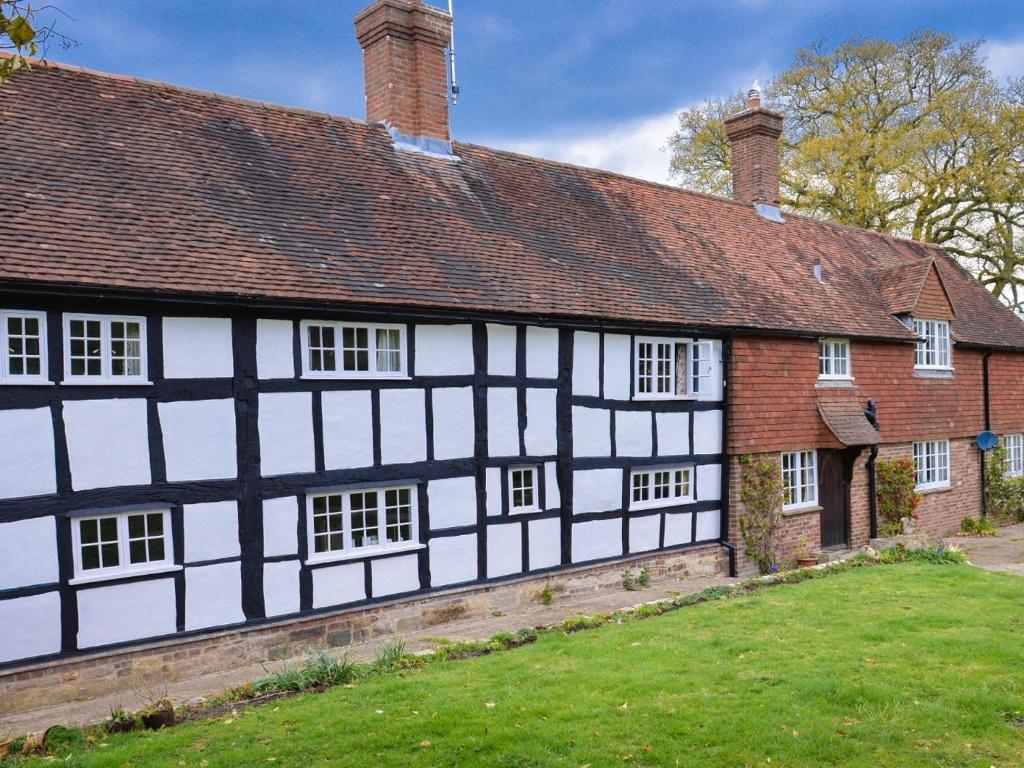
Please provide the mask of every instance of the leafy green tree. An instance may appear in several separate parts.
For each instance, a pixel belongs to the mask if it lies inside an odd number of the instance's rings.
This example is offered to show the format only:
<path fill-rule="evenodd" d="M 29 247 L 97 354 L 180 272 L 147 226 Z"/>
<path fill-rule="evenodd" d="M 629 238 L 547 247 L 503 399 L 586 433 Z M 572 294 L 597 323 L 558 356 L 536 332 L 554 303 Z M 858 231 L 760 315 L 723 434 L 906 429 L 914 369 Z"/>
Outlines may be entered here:
<path fill-rule="evenodd" d="M 998 82 L 984 63 L 980 41 L 958 42 L 944 33 L 920 32 L 898 42 L 855 38 L 830 50 L 820 43 L 799 51 L 791 65 L 767 86 L 765 105 L 784 114 L 787 121 L 782 146 L 782 201 L 790 210 L 812 216 L 940 244 L 962 259 L 988 288 L 1021 311 L 1024 306 L 1024 81 Z M 679 114 L 679 128 L 669 140 L 672 174 L 684 185 L 716 194 L 729 194 L 731 157 L 722 119 L 745 107 L 742 93 L 688 108 Z"/>

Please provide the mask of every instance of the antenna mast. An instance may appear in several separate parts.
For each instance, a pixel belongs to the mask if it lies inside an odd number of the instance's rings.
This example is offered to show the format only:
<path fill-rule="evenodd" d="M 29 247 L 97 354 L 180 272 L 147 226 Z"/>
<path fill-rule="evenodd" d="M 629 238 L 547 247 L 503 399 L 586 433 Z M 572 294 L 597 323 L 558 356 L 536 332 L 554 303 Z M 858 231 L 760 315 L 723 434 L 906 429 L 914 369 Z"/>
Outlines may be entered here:
<path fill-rule="evenodd" d="M 459 89 L 456 78 L 456 58 L 454 28 L 453 0 L 448 0 L 448 10 L 449 14 L 452 18 L 451 40 L 449 48 L 450 91 L 450 101 L 453 106 L 458 103 Z"/>

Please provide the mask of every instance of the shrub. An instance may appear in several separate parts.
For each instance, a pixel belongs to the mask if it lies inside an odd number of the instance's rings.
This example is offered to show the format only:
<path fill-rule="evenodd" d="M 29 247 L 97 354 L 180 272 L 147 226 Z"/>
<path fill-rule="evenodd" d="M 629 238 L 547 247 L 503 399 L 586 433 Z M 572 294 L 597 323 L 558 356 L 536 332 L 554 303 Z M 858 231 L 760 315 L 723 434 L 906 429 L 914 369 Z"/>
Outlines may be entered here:
<path fill-rule="evenodd" d="M 756 563 L 761 573 L 767 574 L 777 567 L 778 532 L 781 525 L 782 487 L 781 469 L 777 457 L 770 455 L 747 455 L 740 456 L 741 478 L 741 500 L 746 509 L 746 514 L 740 518 L 740 530 L 748 557 Z"/>
<path fill-rule="evenodd" d="M 963 519 L 961 523 L 961 532 L 967 535 L 980 536 L 994 536 L 998 534 L 995 527 L 987 518 L 981 517 L 974 517 L 968 516 Z"/>
<path fill-rule="evenodd" d="M 602 614 L 598 614 L 593 616 L 577 615 L 571 616 L 563 621 L 561 627 L 562 631 L 566 633 L 570 633 L 601 626 L 607 622 L 608 617 Z"/>
<path fill-rule="evenodd" d="M 889 523 L 894 524 L 887 529 L 890 533 L 895 530 L 895 526 L 899 526 L 902 518 L 917 519 L 918 515 L 917 510 L 921 497 L 915 490 L 916 484 L 914 462 L 909 457 L 877 461 L 877 486 L 876 495 L 879 514 L 884 524 Z M 902 533 L 902 526 L 896 533 Z"/>
<path fill-rule="evenodd" d="M 958 565 L 968 563 L 966 554 L 957 547 L 941 544 L 935 546 L 916 548 L 907 548 L 901 545 L 884 550 L 880 553 L 881 562 L 890 564 L 901 562 L 922 562 L 939 565 L 948 564 Z"/>
<path fill-rule="evenodd" d="M 623 572 L 622 583 L 625 590 L 630 591 L 637 591 L 651 585 L 651 576 L 648 567 L 644 566 L 638 569 L 634 568 L 628 568 Z"/>
<path fill-rule="evenodd" d="M 277 671 L 272 672 L 264 666 L 264 671 L 268 673 L 267 677 L 254 681 L 252 685 L 254 692 L 258 695 L 281 692 L 294 691 L 302 691 L 306 686 L 303 671 L 297 665 L 285 662 Z"/>
<path fill-rule="evenodd" d="M 1014 477 L 1007 474 L 1008 466 L 1006 449 L 1001 445 L 986 453 L 984 477 L 987 509 L 990 515 L 997 520 L 1013 520 L 1024 521 L 1024 477 Z"/>

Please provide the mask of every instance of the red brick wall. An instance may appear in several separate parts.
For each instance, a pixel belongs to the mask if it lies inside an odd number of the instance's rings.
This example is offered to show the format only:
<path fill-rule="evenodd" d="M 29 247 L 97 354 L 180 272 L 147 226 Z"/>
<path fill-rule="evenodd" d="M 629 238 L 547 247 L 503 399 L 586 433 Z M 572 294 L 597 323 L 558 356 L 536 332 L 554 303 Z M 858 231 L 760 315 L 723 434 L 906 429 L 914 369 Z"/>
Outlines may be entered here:
<path fill-rule="evenodd" d="M 999 434 L 1024 432 L 1024 354 L 1017 353 L 999 352 L 992 355 L 989 360 L 991 428 Z"/>

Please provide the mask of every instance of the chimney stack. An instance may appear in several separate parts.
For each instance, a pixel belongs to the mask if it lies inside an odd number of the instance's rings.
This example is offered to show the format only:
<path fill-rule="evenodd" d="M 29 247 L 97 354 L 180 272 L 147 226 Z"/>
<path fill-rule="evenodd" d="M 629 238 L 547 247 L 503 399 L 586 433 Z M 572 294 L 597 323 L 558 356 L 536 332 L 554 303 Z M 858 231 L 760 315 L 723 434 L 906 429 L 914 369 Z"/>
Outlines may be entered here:
<path fill-rule="evenodd" d="M 741 202 L 778 206 L 780 201 L 780 148 L 779 141 L 783 128 L 783 115 L 761 107 L 760 85 L 756 80 L 748 95 L 746 109 L 725 119 L 726 132 L 731 146 L 733 198 Z"/>
<path fill-rule="evenodd" d="M 451 153 L 449 123 L 447 62 L 445 51 L 451 40 L 451 16 L 445 11 L 421 4 L 420 0 L 377 0 L 355 16 L 356 37 L 363 50 L 367 121 L 385 123 L 397 144 L 443 154 Z"/>

